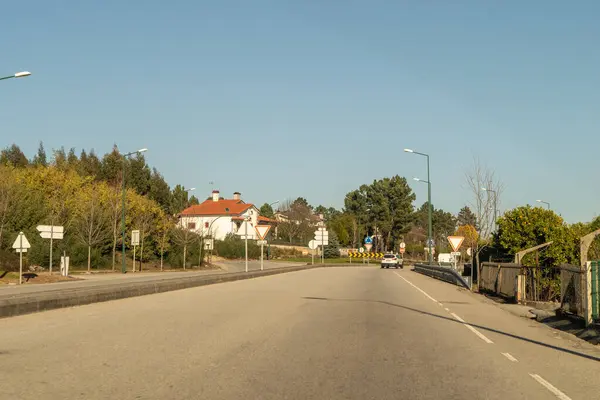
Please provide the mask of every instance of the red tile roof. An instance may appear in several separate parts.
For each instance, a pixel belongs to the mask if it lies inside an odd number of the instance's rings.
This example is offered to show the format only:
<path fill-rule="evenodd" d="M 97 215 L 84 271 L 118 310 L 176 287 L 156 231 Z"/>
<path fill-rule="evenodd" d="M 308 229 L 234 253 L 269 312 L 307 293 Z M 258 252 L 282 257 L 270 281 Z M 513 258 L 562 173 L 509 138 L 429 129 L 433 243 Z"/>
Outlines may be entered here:
<path fill-rule="evenodd" d="M 277 224 L 277 221 L 273 219 L 268 218 L 263 216 L 259 216 L 258 218 L 258 222 L 261 223 L 273 224 Z"/>
<path fill-rule="evenodd" d="M 253 206 L 253 204 L 245 203 L 241 200 L 225 199 L 221 199 L 218 201 L 213 201 L 211 198 L 198 205 L 191 206 L 181 212 L 181 215 L 192 216 L 198 216 L 231 215 L 233 216 L 241 214 Z"/>

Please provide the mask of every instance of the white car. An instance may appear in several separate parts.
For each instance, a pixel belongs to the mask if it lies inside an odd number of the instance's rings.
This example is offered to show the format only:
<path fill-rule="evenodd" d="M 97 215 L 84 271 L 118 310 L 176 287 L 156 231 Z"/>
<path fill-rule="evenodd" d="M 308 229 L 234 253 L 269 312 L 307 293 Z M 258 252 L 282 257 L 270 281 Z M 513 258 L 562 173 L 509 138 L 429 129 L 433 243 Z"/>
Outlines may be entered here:
<path fill-rule="evenodd" d="M 392 268 L 390 267 L 399 268 L 403 268 L 403 261 L 400 257 L 399 259 L 395 254 L 385 254 L 382 259 L 381 262 L 381 268 Z"/>

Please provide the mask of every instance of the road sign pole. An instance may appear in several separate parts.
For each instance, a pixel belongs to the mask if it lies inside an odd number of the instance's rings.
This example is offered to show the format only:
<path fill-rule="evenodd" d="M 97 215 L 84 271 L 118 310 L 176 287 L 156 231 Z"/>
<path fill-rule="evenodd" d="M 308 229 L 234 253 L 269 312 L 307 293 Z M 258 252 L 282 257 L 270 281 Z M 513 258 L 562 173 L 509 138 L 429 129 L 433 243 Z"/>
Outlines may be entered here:
<path fill-rule="evenodd" d="M 264 246 L 261 242 L 261 272 L 264 268 L 263 261 L 263 252 Z"/>
<path fill-rule="evenodd" d="M 324 237 L 325 236 L 321 235 L 321 259 L 323 266 L 324 264 Z"/>
<path fill-rule="evenodd" d="M 134 246 L 133 259 L 133 263 L 132 272 L 136 272 L 135 270 L 136 254 L 136 247 L 134 244 L 133 248 Z"/>
<path fill-rule="evenodd" d="M 49 268 L 49 272 L 51 276 L 52 274 L 52 266 L 53 248 L 53 229 L 54 227 L 53 222 L 54 224 L 53 220 L 52 223 L 50 231 L 50 253 Z"/>
<path fill-rule="evenodd" d="M 248 220 L 246 220 L 245 223 L 245 272 L 248 272 L 248 228 L 247 230 L 248 224 Z"/>
<path fill-rule="evenodd" d="M 19 281 L 19 285 L 23 284 L 22 283 L 23 265 L 23 235 L 22 231 L 19 235 L 20 241 L 20 264 Z"/>

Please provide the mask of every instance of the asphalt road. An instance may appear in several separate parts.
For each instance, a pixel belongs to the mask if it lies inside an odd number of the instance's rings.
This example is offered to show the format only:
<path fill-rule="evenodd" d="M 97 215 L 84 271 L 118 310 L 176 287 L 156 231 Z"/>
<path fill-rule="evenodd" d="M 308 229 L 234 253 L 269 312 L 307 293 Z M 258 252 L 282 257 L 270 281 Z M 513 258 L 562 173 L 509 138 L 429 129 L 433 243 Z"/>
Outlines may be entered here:
<path fill-rule="evenodd" d="M 0 320 L 0 394 L 6 399 L 299 399 L 596 399 L 600 393 L 600 353 L 590 345 L 563 336 L 540 324 L 515 316 L 463 290 L 410 271 L 359 267 L 315 269 L 53 311 Z"/>

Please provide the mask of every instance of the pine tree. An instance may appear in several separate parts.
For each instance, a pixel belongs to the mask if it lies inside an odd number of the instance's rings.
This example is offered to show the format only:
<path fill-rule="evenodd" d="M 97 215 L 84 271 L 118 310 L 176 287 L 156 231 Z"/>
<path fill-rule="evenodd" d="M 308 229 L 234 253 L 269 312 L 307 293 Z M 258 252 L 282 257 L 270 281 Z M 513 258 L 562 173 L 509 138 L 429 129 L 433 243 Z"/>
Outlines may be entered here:
<path fill-rule="evenodd" d="M 340 257 L 340 253 L 339 246 L 340 246 L 338 238 L 334 231 L 329 231 L 329 241 L 328 239 L 329 244 L 325 246 L 324 253 L 324 257 L 327 258 L 338 258 Z"/>
<path fill-rule="evenodd" d="M 34 166 L 41 166 L 45 167 L 48 165 L 46 152 L 42 142 L 40 141 L 37 153 L 32 162 Z"/>

